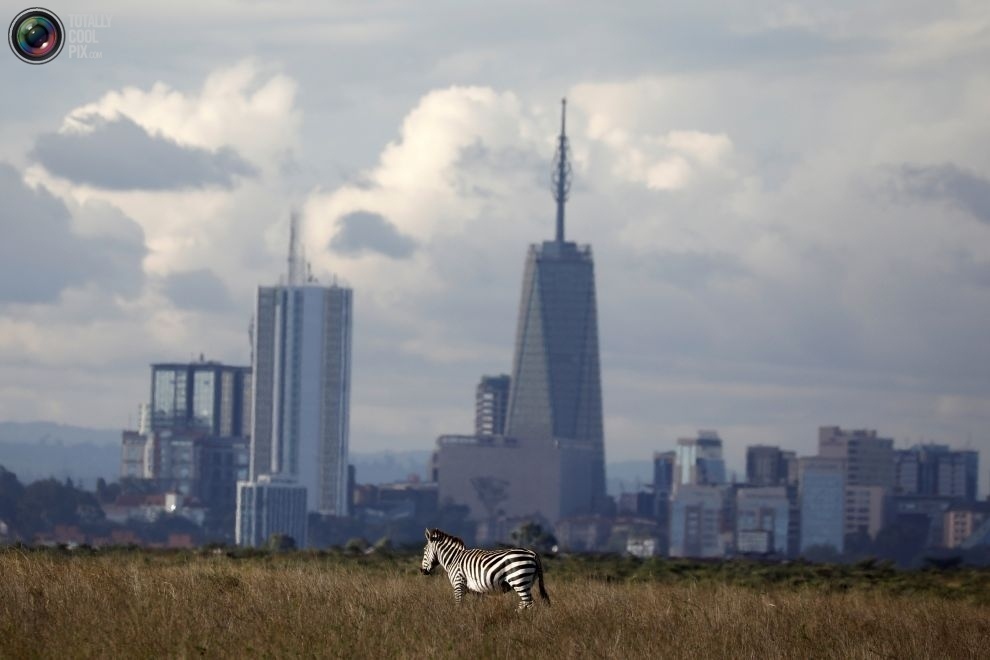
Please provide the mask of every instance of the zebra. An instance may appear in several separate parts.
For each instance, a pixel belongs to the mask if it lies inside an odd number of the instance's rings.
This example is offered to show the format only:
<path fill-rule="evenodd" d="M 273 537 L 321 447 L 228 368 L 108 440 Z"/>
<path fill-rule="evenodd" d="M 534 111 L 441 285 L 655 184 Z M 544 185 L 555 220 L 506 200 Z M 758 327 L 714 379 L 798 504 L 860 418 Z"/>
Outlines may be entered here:
<path fill-rule="evenodd" d="M 437 529 L 426 529 L 426 542 L 421 569 L 423 575 L 429 575 L 438 564 L 444 568 L 453 587 L 455 602 L 460 603 L 465 589 L 477 593 L 506 592 L 513 588 L 521 600 L 518 609 L 523 610 L 534 605 L 531 590 L 537 579 L 541 598 L 549 605 L 551 600 L 544 586 L 542 563 L 538 554 L 532 550 L 516 548 L 494 550 L 476 549 L 466 549 L 463 540 Z"/>

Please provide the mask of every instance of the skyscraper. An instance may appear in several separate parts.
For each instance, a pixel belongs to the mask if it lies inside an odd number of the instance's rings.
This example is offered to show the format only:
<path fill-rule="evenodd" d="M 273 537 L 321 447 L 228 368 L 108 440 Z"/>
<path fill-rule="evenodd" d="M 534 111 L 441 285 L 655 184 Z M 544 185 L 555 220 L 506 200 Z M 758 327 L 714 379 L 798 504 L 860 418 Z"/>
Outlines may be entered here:
<path fill-rule="evenodd" d="M 509 384 L 504 436 L 441 436 L 436 457 L 439 498 L 467 505 L 475 519 L 539 514 L 555 524 L 560 518 L 603 510 L 605 495 L 604 444 L 594 268 L 590 247 L 565 240 L 564 215 L 571 175 L 564 114 L 552 176 L 556 206 L 556 239 L 529 247 L 524 270 L 512 373 Z"/>
<path fill-rule="evenodd" d="M 253 481 L 266 473 L 294 479 L 307 490 L 309 510 L 340 516 L 347 515 L 347 483 L 352 313 L 352 290 L 335 284 L 326 287 L 302 275 L 298 257 L 293 219 L 290 243 L 289 276 L 287 285 L 259 287 L 254 328 L 254 394 L 250 474 Z"/>
<path fill-rule="evenodd" d="M 674 485 L 675 492 L 680 485 L 718 485 L 726 483 L 725 465 L 722 453 L 722 441 L 717 432 L 713 431 L 699 431 L 697 438 L 681 438 L 677 441 Z"/>
<path fill-rule="evenodd" d="M 843 553 L 845 537 L 845 515 L 846 465 L 844 459 L 817 457 L 800 458 L 799 468 L 801 529 L 800 534 L 800 552 L 819 546 L 830 546 L 838 553 Z"/>
<path fill-rule="evenodd" d="M 557 206 L 555 239 L 529 248 L 524 270 L 506 427 L 508 436 L 538 439 L 576 451 L 570 468 L 563 471 L 565 498 L 564 510 L 574 513 L 594 511 L 602 505 L 605 495 L 604 441 L 594 265 L 590 246 L 581 246 L 565 240 L 564 214 L 571 178 L 565 120 L 563 113 L 553 176 L 554 196 Z"/>

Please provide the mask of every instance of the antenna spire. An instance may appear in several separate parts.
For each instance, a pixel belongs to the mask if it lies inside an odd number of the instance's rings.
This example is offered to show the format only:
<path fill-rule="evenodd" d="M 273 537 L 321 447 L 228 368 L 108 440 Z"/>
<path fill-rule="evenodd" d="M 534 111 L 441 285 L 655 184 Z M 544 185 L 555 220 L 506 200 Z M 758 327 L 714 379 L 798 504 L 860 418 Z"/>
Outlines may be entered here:
<path fill-rule="evenodd" d="M 560 243 L 564 241 L 564 209 L 569 193 L 572 177 L 572 168 L 568 159 L 569 153 L 569 145 L 566 133 L 566 97 L 561 102 L 562 107 L 561 116 L 561 130 L 558 140 L 558 144 L 554 159 L 552 175 L 553 195 L 557 205 L 556 222 L 556 242 Z"/>
<path fill-rule="evenodd" d="M 298 221 L 298 213 L 294 208 L 290 213 L 290 231 L 288 261 L 288 286 L 296 286 L 302 283 L 302 271 L 303 265 L 299 250 Z"/>

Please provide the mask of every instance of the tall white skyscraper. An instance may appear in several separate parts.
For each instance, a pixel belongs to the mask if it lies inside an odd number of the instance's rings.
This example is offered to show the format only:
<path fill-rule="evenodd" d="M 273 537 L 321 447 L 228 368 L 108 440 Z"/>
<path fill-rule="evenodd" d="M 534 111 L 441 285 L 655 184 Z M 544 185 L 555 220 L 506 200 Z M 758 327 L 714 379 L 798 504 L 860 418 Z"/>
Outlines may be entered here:
<path fill-rule="evenodd" d="M 288 284 L 259 288 L 254 323 L 254 375 L 250 473 L 252 482 L 266 474 L 292 479 L 307 489 L 308 510 L 341 517 L 347 514 L 347 479 L 352 321 L 352 290 L 336 284 L 325 286 L 302 274 L 301 262 L 297 255 L 295 221 L 292 222 Z"/>

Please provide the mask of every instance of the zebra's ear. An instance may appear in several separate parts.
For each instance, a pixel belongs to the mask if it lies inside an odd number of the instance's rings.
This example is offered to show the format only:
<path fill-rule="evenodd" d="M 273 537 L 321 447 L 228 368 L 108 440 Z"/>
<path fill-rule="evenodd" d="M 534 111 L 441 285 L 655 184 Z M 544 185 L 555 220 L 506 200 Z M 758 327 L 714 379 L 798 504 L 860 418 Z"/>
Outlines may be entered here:
<path fill-rule="evenodd" d="M 427 529 L 429 528 L 425 529 L 425 537 L 427 540 L 431 540 L 431 533 L 429 529 Z"/>

